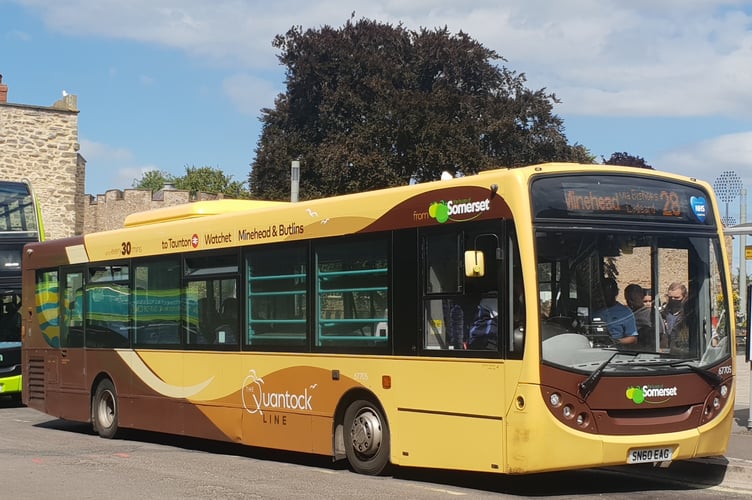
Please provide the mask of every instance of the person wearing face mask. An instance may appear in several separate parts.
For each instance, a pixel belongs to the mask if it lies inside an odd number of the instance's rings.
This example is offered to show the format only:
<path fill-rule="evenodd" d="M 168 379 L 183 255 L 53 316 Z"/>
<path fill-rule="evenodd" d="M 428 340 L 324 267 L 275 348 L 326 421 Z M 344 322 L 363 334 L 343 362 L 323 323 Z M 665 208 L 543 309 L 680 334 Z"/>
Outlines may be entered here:
<path fill-rule="evenodd" d="M 674 282 L 669 285 L 667 292 L 667 301 L 662 311 L 662 316 L 664 321 L 666 333 L 661 343 L 661 347 L 669 348 L 681 343 L 684 339 L 682 333 L 686 330 L 686 326 L 684 306 L 687 298 L 687 287 L 683 284 L 678 282 Z"/>

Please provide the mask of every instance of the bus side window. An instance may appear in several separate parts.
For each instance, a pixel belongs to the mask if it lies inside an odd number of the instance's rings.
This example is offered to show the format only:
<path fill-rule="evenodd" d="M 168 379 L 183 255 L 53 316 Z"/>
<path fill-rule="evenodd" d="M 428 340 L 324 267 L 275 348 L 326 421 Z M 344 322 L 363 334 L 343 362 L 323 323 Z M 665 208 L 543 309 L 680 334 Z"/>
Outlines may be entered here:
<path fill-rule="evenodd" d="M 83 347 L 84 343 L 83 332 L 83 272 L 70 272 L 64 275 L 65 288 L 61 298 L 62 304 L 61 343 L 61 347 Z"/>
<path fill-rule="evenodd" d="M 177 258 L 171 258 L 145 263 L 133 267 L 135 290 L 133 298 L 133 310 L 132 315 L 135 332 L 134 344 L 162 345 L 167 348 L 181 343 L 180 313 L 181 308 L 180 264 Z"/>
<path fill-rule="evenodd" d="M 426 229 L 421 239 L 423 314 L 423 337 L 422 346 L 424 350 L 445 350 L 464 349 L 468 339 L 469 326 L 475 312 L 475 304 L 462 294 L 459 258 L 459 253 L 461 249 L 460 234 L 452 230 L 439 230 L 430 232 Z"/>
<path fill-rule="evenodd" d="M 308 249 L 306 245 L 286 243 L 282 245 L 250 249 L 246 254 L 247 292 L 246 302 L 248 326 L 245 341 L 251 347 L 302 350 L 307 344 L 308 320 L 309 316 L 308 305 Z"/>
<path fill-rule="evenodd" d="M 498 352 L 499 310 L 500 291 L 499 287 L 504 253 L 498 231 L 498 222 L 482 222 L 466 226 L 425 230 L 422 235 L 421 246 L 423 269 L 423 292 L 424 314 L 423 349 L 427 351 L 440 350 L 465 351 L 469 350 Z"/>
<path fill-rule="evenodd" d="M 317 312 L 315 334 L 315 346 L 335 348 L 345 346 L 363 349 L 386 349 L 388 344 L 388 327 L 387 306 L 389 298 L 389 240 L 380 234 L 353 241 L 327 242 L 316 246 Z"/>

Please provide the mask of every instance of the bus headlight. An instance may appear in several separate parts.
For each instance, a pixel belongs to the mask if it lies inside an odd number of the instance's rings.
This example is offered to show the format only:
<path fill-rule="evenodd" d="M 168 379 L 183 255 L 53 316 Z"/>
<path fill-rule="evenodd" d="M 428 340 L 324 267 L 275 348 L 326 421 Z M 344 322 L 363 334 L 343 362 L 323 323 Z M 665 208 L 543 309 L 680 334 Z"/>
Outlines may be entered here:
<path fill-rule="evenodd" d="M 561 404 L 561 395 L 555 392 L 550 395 L 549 401 L 552 407 L 559 407 Z"/>
<path fill-rule="evenodd" d="M 588 414 L 587 414 L 583 412 L 578 414 L 576 420 L 577 425 L 581 427 L 588 425 Z"/>
<path fill-rule="evenodd" d="M 574 413 L 573 407 L 568 404 L 563 407 L 562 412 L 563 416 L 567 419 L 571 419 L 573 417 Z"/>
<path fill-rule="evenodd" d="M 729 390 L 728 388 L 725 384 L 720 387 L 720 393 L 723 398 L 726 398 L 728 394 Z"/>

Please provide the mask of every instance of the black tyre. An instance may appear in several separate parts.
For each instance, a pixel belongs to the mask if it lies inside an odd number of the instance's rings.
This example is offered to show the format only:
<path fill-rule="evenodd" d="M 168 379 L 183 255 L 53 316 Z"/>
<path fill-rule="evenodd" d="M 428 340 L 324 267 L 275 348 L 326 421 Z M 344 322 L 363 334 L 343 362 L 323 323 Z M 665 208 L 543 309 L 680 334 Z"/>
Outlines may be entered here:
<path fill-rule="evenodd" d="M 93 429 L 102 437 L 110 439 L 115 437 L 118 431 L 118 404 L 117 395 L 113 383 L 108 379 L 104 379 L 98 385 L 93 398 L 91 408 Z"/>
<path fill-rule="evenodd" d="M 389 462 L 390 450 L 390 438 L 388 426 L 383 413 L 376 404 L 365 400 L 357 400 L 348 407 L 344 415 L 345 449 L 348 461 L 354 471 L 365 475 L 379 475 L 384 471 Z"/>

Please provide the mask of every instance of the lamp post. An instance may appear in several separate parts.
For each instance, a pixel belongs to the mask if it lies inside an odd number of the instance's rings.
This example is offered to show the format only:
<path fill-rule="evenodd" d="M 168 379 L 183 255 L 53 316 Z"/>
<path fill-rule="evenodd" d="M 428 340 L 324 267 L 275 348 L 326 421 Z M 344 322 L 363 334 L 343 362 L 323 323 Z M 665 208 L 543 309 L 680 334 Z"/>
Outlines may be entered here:
<path fill-rule="evenodd" d="M 739 291 L 740 299 L 739 316 L 743 316 L 747 310 L 746 303 L 749 298 L 746 294 L 747 287 L 746 244 L 746 234 L 739 234 Z M 746 217 L 746 200 L 747 190 L 744 188 L 741 189 L 740 204 L 740 224 L 744 224 L 747 222 Z M 748 326 L 749 328 L 749 318 L 747 318 Z"/>
<path fill-rule="evenodd" d="M 291 163 L 291 202 L 298 202 L 299 194 L 300 163 L 300 160 L 293 160 Z"/>

